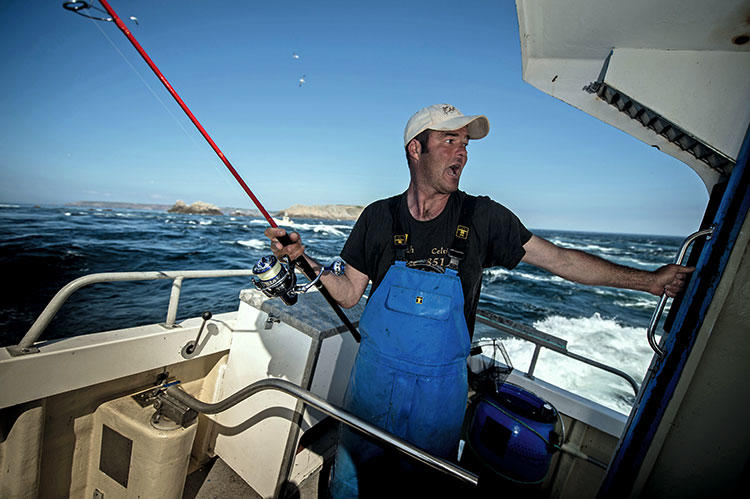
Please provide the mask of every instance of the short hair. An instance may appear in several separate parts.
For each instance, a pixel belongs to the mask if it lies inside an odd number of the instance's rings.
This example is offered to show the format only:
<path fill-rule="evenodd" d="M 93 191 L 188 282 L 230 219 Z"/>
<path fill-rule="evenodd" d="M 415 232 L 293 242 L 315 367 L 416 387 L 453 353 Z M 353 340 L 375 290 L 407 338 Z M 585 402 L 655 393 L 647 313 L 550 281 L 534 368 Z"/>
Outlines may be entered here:
<path fill-rule="evenodd" d="M 415 136 L 413 140 L 417 140 L 421 146 L 421 150 L 423 153 L 428 152 L 428 143 L 431 130 L 427 129 Z M 409 165 L 409 158 L 408 143 L 405 147 L 405 150 L 407 162 Z"/>

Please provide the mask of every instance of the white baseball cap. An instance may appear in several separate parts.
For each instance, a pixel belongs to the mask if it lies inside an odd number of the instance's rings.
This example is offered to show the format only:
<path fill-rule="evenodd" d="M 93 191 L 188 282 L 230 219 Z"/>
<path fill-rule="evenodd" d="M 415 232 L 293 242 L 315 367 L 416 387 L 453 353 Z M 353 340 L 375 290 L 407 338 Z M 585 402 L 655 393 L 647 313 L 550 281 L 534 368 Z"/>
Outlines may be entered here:
<path fill-rule="evenodd" d="M 408 120 L 404 133 L 404 144 L 405 146 L 420 133 L 427 129 L 444 131 L 455 130 L 468 126 L 469 139 L 480 139 L 486 136 L 489 131 L 489 121 L 485 116 L 481 115 L 465 116 L 454 106 L 447 104 L 437 104 L 423 108 L 418 111 Z"/>

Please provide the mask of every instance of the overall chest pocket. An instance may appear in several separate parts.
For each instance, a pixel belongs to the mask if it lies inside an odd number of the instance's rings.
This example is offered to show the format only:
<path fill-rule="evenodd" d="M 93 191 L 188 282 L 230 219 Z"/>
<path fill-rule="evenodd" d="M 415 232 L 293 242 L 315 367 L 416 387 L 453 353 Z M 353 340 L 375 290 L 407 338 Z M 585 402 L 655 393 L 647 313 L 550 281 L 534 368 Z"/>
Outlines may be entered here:
<path fill-rule="evenodd" d="M 385 303 L 387 309 L 409 315 L 418 317 L 444 321 L 450 316 L 452 308 L 452 296 L 433 292 L 429 292 L 418 289 L 411 289 L 393 285 L 389 290 Z"/>

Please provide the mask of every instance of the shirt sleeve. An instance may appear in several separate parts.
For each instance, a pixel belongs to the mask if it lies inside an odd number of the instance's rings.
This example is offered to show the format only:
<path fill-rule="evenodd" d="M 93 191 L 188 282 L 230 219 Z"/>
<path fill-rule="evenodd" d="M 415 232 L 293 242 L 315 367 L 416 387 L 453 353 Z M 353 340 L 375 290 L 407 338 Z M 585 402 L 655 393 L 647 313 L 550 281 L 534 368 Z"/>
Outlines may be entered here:
<path fill-rule="evenodd" d="M 345 262 L 372 279 L 372 274 L 373 270 L 368 262 L 367 255 L 367 248 L 371 238 L 371 232 L 370 221 L 372 217 L 373 206 L 371 205 L 365 208 L 356 222 L 340 254 L 341 257 Z"/>
<path fill-rule="evenodd" d="M 511 270 L 518 265 L 525 254 L 523 246 L 531 238 L 532 234 L 514 213 L 504 206 L 486 197 L 487 203 L 487 212 L 483 215 L 488 223 L 488 249 L 482 267 L 501 266 Z"/>

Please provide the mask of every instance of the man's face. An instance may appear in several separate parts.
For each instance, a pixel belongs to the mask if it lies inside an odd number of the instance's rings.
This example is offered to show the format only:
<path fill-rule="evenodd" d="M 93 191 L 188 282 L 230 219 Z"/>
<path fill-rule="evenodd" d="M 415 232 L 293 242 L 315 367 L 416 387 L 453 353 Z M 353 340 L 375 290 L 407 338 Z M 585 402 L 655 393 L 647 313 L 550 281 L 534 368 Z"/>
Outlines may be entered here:
<path fill-rule="evenodd" d="M 430 187 L 440 194 L 448 194 L 457 190 L 461 173 L 467 161 L 467 148 L 469 140 L 468 129 L 466 127 L 451 131 L 431 131 L 428 140 L 427 152 L 422 152 L 417 169 L 418 176 L 424 185 Z"/>

